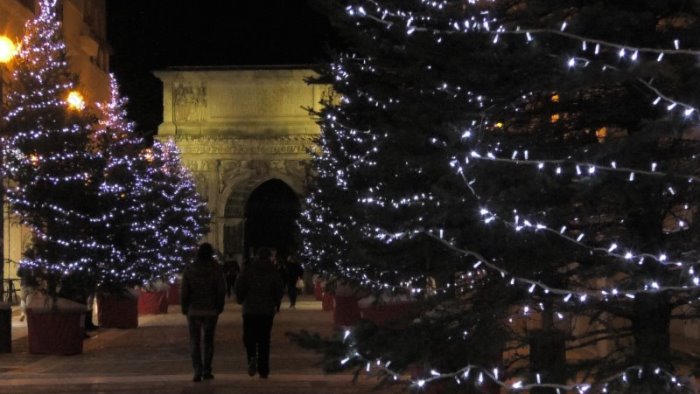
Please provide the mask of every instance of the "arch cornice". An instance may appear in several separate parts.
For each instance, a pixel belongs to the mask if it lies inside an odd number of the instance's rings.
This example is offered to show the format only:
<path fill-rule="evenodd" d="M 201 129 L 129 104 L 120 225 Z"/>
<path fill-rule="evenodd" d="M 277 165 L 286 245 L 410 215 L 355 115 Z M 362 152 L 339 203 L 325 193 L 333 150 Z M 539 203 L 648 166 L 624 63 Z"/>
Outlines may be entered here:
<path fill-rule="evenodd" d="M 235 155 L 244 155 L 248 154 L 269 156 L 270 155 L 286 155 L 290 154 L 307 156 L 310 149 L 316 146 L 315 141 L 317 135 L 296 135 L 292 136 L 265 138 L 236 138 L 221 136 L 176 136 L 172 137 L 183 154 L 188 155 L 209 154 L 226 156 Z"/>

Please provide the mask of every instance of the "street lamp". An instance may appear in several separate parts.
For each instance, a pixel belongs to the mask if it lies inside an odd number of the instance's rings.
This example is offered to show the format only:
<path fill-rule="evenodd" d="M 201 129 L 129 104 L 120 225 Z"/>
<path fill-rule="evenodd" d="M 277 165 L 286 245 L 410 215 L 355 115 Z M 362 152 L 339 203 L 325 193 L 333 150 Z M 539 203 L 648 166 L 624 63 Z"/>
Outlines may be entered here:
<path fill-rule="evenodd" d="M 6 36 L 0 35 L 0 63 L 6 63 L 12 60 L 15 55 L 16 51 L 16 46 L 13 41 Z"/>
<path fill-rule="evenodd" d="M 85 108 L 86 104 L 84 99 L 81 93 L 77 91 L 71 90 L 68 95 L 66 101 L 70 110 L 81 111 Z"/>
<path fill-rule="evenodd" d="M 14 57 L 16 53 L 17 49 L 16 45 L 11 39 L 6 36 L 0 34 L 0 104 L 3 104 L 4 95 L 3 90 L 4 78 L 4 74 L 5 64 L 9 63 Z"/>
<path fill-rule="evenodd" d="M 5 70 L 6 64 L 10 62 L 14 57 L 17 51 L 16 45 L 11 39 L 4 35 L 0 35 L 0 126 L 2 126 L 2 109 L 4 105 L 4 86 Z M 5 237 L 9 235 L 9 209 L 6 209 L 4 201 L 5 187 L 5 182 L 4 177 L 0 181 L 0 203 L 3 211 L 2 220 L 3 222 L 0 228 L 0 237 L 3 241 L 2 249 L 0 249 L 0 256 L 2 260 L 0 267 L 0 301 L 4 300 L 4 282 L 5 258 L 4 251 Z M 4 145 L 5 130 L 0 130 L 0 140 Z M 6 225 L 8 230 L 6 235 L 5 227 Z"/>

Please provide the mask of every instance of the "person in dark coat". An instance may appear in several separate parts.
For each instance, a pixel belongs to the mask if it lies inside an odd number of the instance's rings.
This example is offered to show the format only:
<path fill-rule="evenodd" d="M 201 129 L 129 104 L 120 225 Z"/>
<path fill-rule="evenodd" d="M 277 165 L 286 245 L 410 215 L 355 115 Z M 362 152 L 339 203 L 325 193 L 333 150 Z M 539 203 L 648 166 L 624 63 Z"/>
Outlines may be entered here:
<path fill-rule="evenodd" d="M 284 268 L 287 291 L 290 303 L 290 308 L 294 310 L 296 302 L 298 292 L 297 285 L 297 281 L 302 278 L 304 272 L 303 268 L 299 262 L 292 256 L 288 256 L 287 260 L 284 264 Z"/>
<path fill-rule="evenodd" d="M 182 278 L 180 298 L 182 313 L 186 315 L 188 320 L 190 343 L 190 349 L 194 374 L 193 381 L 198 382 L 202 380 L 214 379 L 212 372 L 212 362 L 214 350 L 214 339 L 218 316 L 223 311 L 225 300 L 225 279 L 223 271 L 214 258 L 214 250 L 211 244 L 204 243 L 199 246 L 196 260 L 184 270 Z"/>
<path fill-rule="evenodd" d="M 261 378 L 266 379 L 270 372 L 269 358 L 270 352 L 270 341 L 274 315 L 279 308 L 283 294 L 283 282 L 273 263 L 273 255 L 270 249 L 264 247 L 259 249 L 256 259 L 250 263 L 239 277 L 235 286 L 235 292 L 238 303 L 243 305 L 243 341 L 246 348 L 249 375 L 254 376 L 257 372 Z"/>

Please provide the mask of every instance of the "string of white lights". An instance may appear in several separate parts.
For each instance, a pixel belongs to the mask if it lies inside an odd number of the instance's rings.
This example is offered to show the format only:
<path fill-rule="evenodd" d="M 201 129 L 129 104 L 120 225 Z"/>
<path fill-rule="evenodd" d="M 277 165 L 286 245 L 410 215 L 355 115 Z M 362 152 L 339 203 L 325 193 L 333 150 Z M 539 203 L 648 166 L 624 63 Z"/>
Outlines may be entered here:
<path fill-rule="evenodd" d="M 395 22 L 389 21 L 387 17 L 399 18 L 406 26 L 406 34 L 411 35 L 416 32 L 424 32 L 434 34 L 481 33 L 495 36 L 492 42 L 496 44 L 500 35 L 523 35 L 527 37 L 526 43 L 532 42 L 535 35 L 557 35 L 578 41 L 583 52 L 588 51 L 590 47 L 595 55 L 601 54 L 605 48 L 613 50 L 621 58 L 628 58 L 635 63 L 638 59 L 640 53 L 651 53 L 656 56 L 654 61 L 661 62 L 666 55 L 700 56 L 700 50 L 680 48 L 679 40 L 674 40 L 672 48 L 655 48 L 626 45 L 567 32 L 567 22 L 562 23 L 560 29 L 542 28 L 536 28 L 530 29 L 518 27 L 509 29 L 502 25 L 495 29 L 489 27 L 497 23 L 496 19 L 485 17 L 480 21 L 469 20 L 450 22 L 450 29 L 438 29 L 430 27 L 421 27 L 414 24 L 419 18 L 412 13 L 384 10 L 377 2 L 369 1 L 375 5 L 377 15 L 381 13 L 381 17 L 368 13 L 363 6 L 348 6 L 346 10 L 349 15 L 366 18 L 389 27 L 395 26 Z M 684 115 L 688 117 L 693 114 L 698 114 L 698 109 L 690 104 L 674 99 L 664 94 L 648 81 L 638 78 L 639 82 L 657 95 L 657 99 L 653 100 L 655 106 L 661 100 L 667 101 L 668 111 L 678 108 L 683 109 Z M 592 60 L 579 56 L 568 57 L 566 64 L 570 67 L 580 64 L 587 65 Z M 612 69 L 619 70 L 619 68 L 606 64 L 603 69 Z M 434 18 L 426 18 L 426 21 L 432 22 Z"/>
<path fill-rule="evenodd" d="M 539 373 L 535 373 L 535 381 L 517 377 L 507 380 L 500 379 L 501 374 L 498 368 L 490 368 L 473 364 L 469 364 L 453 372 L 440 372 L 431 368 L 425 377 L 414 378 L 399 371 L 390 368 L 391 360 L 372 359 L 364 356 L 357 350 L 352 347 L 352 334 L 349 329 L 344 331 L 343 342 L 348 344 L 347 356 L 339 361 L 342 366 L 346 365 L 351 361 L 358 361 L 363 364 L 365 373 L 370 373 L 374 370 L 390 376 L 393 381 L 406 383 L 410 386 L 422 389 L 433 383 L 451 378 L 456 384 L 468 384 L 473 380 L 474 384 L 480 386 L 490 381 L 511 392 L 525 392 L 537 388 L 548 388 L 555 389 L 559 393 L 565 393 L 575 391 L 582 394 L 592 389 L 605 393 L 612 383 L 628 384 L 631 376 L 641 377 L 646 367 L 639 365 L 630 366 L 619 372 L 593 382 L 584 382 L 564 384 L 543 382 Z M 690 381 L 660 367 L 656 367 L 652 372 L 657 376 L 664 379 L 678 389 L 691 385 Z"/>
<path fill-rule="evenodd" d="M 398 19 L 406 26 L 408 35 L 417 32 L 427 32 L 433 34 L 440 33 L 444 34 L 473 33 L 483 33 L 496 37 L 500 35 L 526 35 L 528 43 L 533 40 L 533 35 L 555 35 L 568 38 L 580 42 L 582 50 L 587 50 L 591 43 L 597 55 L 604 48 L 612 49 L 619 53 L 620 51 L 629 52 L 636 58 L 635 54 L 644 53 L 651 53 L 657 56 L 656 60 L 660 61 L 664 58 L 658 55 L 685 55 L 696 56 L 700 55 L 700 50 L 691 48 L 681 48 L 678 40 L 673 40 L 673 48 L 658 48 L 626 45 L 609 41 L 567 32 L 568 22 L 561 22 L 558 29 L 548 28 L 525 28 L 518 26 L 510 28 L 503 25 L 493 28 L 499 22 L 494 18 L 489 18 L 483 15 L 488 15 L 487 11 L 477 10 L 483 19 L 475 23 L 474 17 L 459 21 L 453 20 L 449 22 L 449 27 L 441 28 L 416 26 L 415 21 L 433 22 L 435 18 L 428 17 L 422 18 L 414 13 L 398 11 L 390 11 L 374 1 L 367 2 L 373 4 L 377 15 L 368 13 L 366 8 L 361 6 L 349 6 L 345 8 L 348 15 L 366 18 L 387 26 L 393 26 L 394 22 L 387 20 L 387 17 Z M 495 42 L 499 41 L 494 37 Z"/>

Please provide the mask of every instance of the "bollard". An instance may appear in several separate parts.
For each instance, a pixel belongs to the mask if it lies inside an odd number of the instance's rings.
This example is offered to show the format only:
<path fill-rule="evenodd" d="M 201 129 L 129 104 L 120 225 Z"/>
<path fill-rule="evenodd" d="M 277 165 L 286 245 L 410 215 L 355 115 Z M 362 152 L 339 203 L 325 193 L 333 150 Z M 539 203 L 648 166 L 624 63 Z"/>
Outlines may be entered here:
<path fill-rule="evenodd" d="M 0 303 L 0 353 L 11 353 L 11 343 L 12 321 L 12 313 L 10 304 L 4 303 Z"/>

